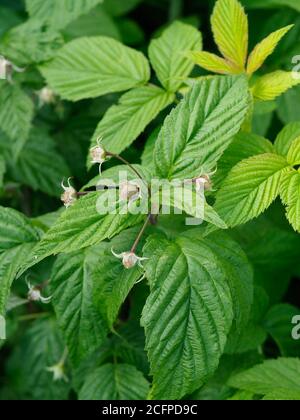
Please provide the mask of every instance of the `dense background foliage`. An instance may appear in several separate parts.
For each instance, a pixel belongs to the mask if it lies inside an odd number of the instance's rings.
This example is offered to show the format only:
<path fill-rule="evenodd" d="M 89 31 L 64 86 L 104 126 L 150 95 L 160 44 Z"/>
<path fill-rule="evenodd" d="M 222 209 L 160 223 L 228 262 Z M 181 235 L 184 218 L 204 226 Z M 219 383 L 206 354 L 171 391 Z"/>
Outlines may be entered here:
<path fill-rule="evenodd" d="M 288 205 L 288 222 L 280 199 L 267 198 L 261 209 L 253 204 L 253 217 L 244 216 L 237 208 L 240 200 L 222 207 L 238 177 L 235 173 L 219 188 L 230 170 L 243 159 L 266 153 L 273 157 L 268 164 L 281 166 L 285 138 L 298 139 L 300 132 L 300 86 L 295 86 L 280 96 L 256 102 L 253 109 L 252 133 L 238 134 L 220 160 L 214 181 L 217 197 L 215 208 L 232 229 L 227 233 L 212 232 L 205 240 L 200 227 L 184 233 L 184 218 L 172 216 L 160 218 L 157 227 L 149 227 L 147 244 L 141 243 L 138 252 L 150 258 L 146 273 L 152 291 L 146 281 L 139 282 L 142 273 L 138 266 L 127 272 L 111 254 L 111 247 L 121 252 L 130 248 L 136 237 L 143 219 L 117 221 L 122 228 L 113 232 L 113 219 L 103 226 L 94 222 L 87 196 L 85 209 L 73 207 L 57 228 L 57 233 L 73 218 L 79 217 L 79 225 L 93 221 L 95 231 L 63 241 L 48 237 L 32 255 L 35 245 L 64 211 L 61 207 L 61 182 L 72 176 L 72 184 L 79 190 L 84 186 L 92 190 L 99 178 L 98 169 L 86 164 L 90 148 L 102 133 L 110 151 L 119 153 L 132 163 L 143 164 L 146 175 L 155 167 L 160 177 L 189 172 L 166 159 L 153 158 L 153 147 L 165 118 L 191 87 L 191 81 L 183 84 L 191 73 L 195 79 L 209 73 L 189 61 L 184 79 L 164 79 L 164 66 L 153 66 L 156 50 L 147 52 L 151 40 L 159 38 L 173 21 L 170 38 L 175 42 L 187 42 L 187 50 L 200 50 L 202 41 L 204 51 L 217 52 L 211 31 L 210 20 L 215 0 L 111 0 L 84 2 L 74 0 L 78 7 L 63 12 L 54 0 L 27 0 L 6 0 L 0 0 L 0 53 L 24 71 L 13 73 L 13 84 L 0 79 L 0 314 L 7 312 L 7 341 L 0 341 L 0 399 L 146 399 L 154 375 L 154 385 L 150 394 L 153 398 L 234 399 L 300 399 L 300 342 L 291 337 L 293 316 L 300 315 L 300 210 L 291 211 L 299 205 L 299 186 L 293 204 L 290 197 L 281 197 Z M 300 6 L 298 0 L 242 0 L 249 18 L 250 50 L 271 32 L 291 24 L 296 24 L 258 71 L 259 76 L 279 70 L 292 71 L 292 58 L 300 53 Z M 179 298 L 174 291 L 176 319 L 186 315 L 188 281 L 182 268 L 190 264 L 199 277 L 213 279 L 206 290 L 197 290 L 204 298 L 204 311 L 196 303 L 192 311 L 202 326 L 195 321 L 188 332 L 187 354 L 182 355 L 194 361 L 192 367 L 172 366 L 172 356 L 160 359 L 168 345 L 164 339 L 165 330 L 178 328 L 178 337 L 172 337 L 174 347 L 184 339 L 184 327 L 171 324 L 171 314 L 154 312 L 155 306 L 167 307 L 172 300 L 160 283 L 171 280 L 162 268 L 161 254 L 167 267 L 175 266 L 178 277 L 169 289 L 183 291 Z M 136 49 L 128 52 L 137 68 L 128 67 L 133 79 L 102 82 L 71 78 L 77 61 L 83 69 L 105 69 L 111 65 L 112 72 L 126 71 L 111 60 L 108 64 L 95 45 L 80 44 L 81 37 L 105 36 Z M 219 152 L 213 156 L 216 163 L 246 118 L 245 80 L 231 78 L 216 82 L 220 97 L 232 88 L 234 102 L 226 104 L 232 111 L 223 122 L 230 122 L 225 133 L 220 131 Z M 43 296 L 52 296 L 52 304 L 28 301 L 28 282 L 38 285 Z M 110 39 L 105 47 L 107 54 L 117 57 L 124 52 Z M 65 376 L 54 382 L 51 368 L 61 361 Z M 186 262 L 184 258 L 192 245 L 198 250 L 199 260 Z M 179 105 L 174 114 L 177 121 L 188 117 L 186 105 Z M 112 160 L 104 165 L 113 178 L 116 173 L 114 167 L 118 162 Z M 127 127 L 122 122 L 127 111 L 137 116 Z M 148 63 L 138 51 L 152 59 L 151 85 L 144 86 L 150 78 Z M 47 82 L 55 91 L 55 97 L 41 94 Z M 222 298 L 217 308 L 209 298 L 212 294 Z M 289 155 L 289 164 L 297 169 L 300 162 Z M 214 213 L 209 220 L 221 228 L 221 222 Z M 232 307 L 230 294 L 234 294 L 240 306 Z M 169 118 L 164 127 L 167 134 L 173 122 Z M 220 357 L 212 357 L 217 341 Z M 206 154 L 198 164 L 207 163 L 211 154 Z M 208 203 L 214 204 L 214 192 L 208 194 Z M 70 65 L 65 75 L 59 73 L 59 68 Z M 207 78 L 207 90 L 217 88 Z M 162 134 L 158 141 L 162 150 L 165 146 Z M 10 290 L 10 286 L 24 264 L 24 268 Z M 72 40 L 78 40 L 73 49 L 67 49 Z M 194 102 L 192 106 L 202 108 L 203 102 Z M 25 259 L 35 254 L 34 264 Z M 199 343 L 198 333 L 203 335 L 204 344 Z M 287 126 L 280 140 L 276 136 Z M 296 143 L 294 156 L 300 153 Z M 212 290 L 216 281 L 220 290 Z M 144 329 L 147 335 L 147 356 Z M 252 269 L 255 283 L 252 289 Z"/>

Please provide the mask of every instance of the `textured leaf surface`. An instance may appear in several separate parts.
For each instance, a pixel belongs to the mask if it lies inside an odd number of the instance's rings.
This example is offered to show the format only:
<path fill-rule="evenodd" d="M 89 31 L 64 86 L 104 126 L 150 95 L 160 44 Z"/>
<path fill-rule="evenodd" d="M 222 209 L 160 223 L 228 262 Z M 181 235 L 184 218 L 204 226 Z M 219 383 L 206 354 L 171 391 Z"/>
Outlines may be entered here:
<path fill-rule="evenodd" d="M 191 56 L 192 56 L 196 64 L 205 69 L 212 72 L 223 74 L 234 74 L 239 72 L 235 66 L 227 60 L 214 54 L 207 52 L 204 51 L 200 52 L 191 52 Z"/>
<path fill-rule="evenodd" d="M 62 29 L 81 15 L 88 13 L 90 10 L 98 4 L 103 2 L 103 0 L 49 0 L 45 1 L 41 0 L 26 0 L 26 8 L 31 17 L 49 25 L 53 29 Z"/>
<path fill-rule="evenodd" d="M 281 95 L 294 86 L 298 85 L 300 83 L 300 79 L 296 78 L 293 72 L 287 72 L 279 70 L 261 77 L 257 81 L 253 87 L 252 90 L 254 98 L 258 100 L 269 101 L 276 99 L 277 97 Z"/>
<path fill-rule="evenodd" d="M 262 364 L 254 367 L 231 378 L 229 384 L 233 387 L 253 392 L 252 393 L 266 395 L 264 394 L 276 393 L 283 397 L 292 392 L 300 394 L 300 360 L 291 358 L 280 358 L 282 359 L 266 361 Z"/>
<path fill-rule="evenodd" d="M 172 103 L 175 98 L 173 94 L 168 93 L 162 89 L 154 86 L 147 86 L 138 88 L 132 90 L 121 97 L 119 104 L 111 107 L 100 122 L 92 139 L 92 145 L 96 145 L 99 137 L 103 138 L 103 146 L 109 151 L 113 153 L 120 153 L 126 149 L 144 130 L 151 121 L 166 107 Z"/>
<path fill-rule="evenodd" d="M 192 89 L 166 119 L 162 128 L 155 147 L 154 158 L 157 175 L 165 179 L 169 179 L 198 176 L 202 173 L 211 171 L 231 141 L 233 136 L 239 131 L 247 112 L 248 106 L 248 91 L 246 79 L 242 76 L 228 77 L 216 77 L 195 83 Z"/>
<path fill-rule="evenodd" d="M 5 137 L 0 138 L 0 149 L 3 153 L 7 162 L 8 170 L 13 179 L 29 186 L 34 190 L 40 190 L 52 196 L 59 196 L 61 193 L 61 181 L 70 175 L 70 171 L 64 160 L 56 149 L 55 144 L 51 137 L 40 129 L 33 129 L 30 133 L 27 141 L 18 156 L 17 165 L 14 161 L 14 147 L 9 143 Z"/>
<path fill-rule="evenodd" d="M 245 223 L 250 220 L 257 217 L 269 207 L 279 194 L 282 177 L 288 166 L 286 160 L 282 157 L 272 154 L 264 154 L 255 156 L 242 161 L 232 169 L 216 196 L 215 210 L 219 213 L 222 219 L 231 227 Z"/>
<path fill-rule="evenodd" d="M 291 146 L 288 153 L 287 158 L 288 163 L 292 166 L 295 166 L 300 164 L 300 137 L 296 138 L 298 139 L 295 139 L 291 145 Z"/>
<path fill-rule="evenodd" d="M 6 133 L 9 138 L 16 142 L 19 141 L 25 142 L 28 137 L 32 119 L 33 117 L 33 104 L 31 100 L 21 89 L 17 84 L 11 85 L 6 81 L 0 80 L 0 126 L 2 131 Z"/>
<path fill-rule="evenodd" d="M 75 101 L 86 98 L 92 98 L 110 93 L 124 91 L 137 86 L 145 84 L 150 79 L 150 71 L 148 62 L 143 54 L 123 45 L 119 42 L 113 39 L 105 37 L 91 37 L 87 38 L 80 38 L 69 43 L 61 49 L 54 60 L 49 63 L 42 66 L 41 70 L 49 85 L 60 95 L 65 99 Z"/>
<path fill-rule="evenodd" d="M 203 240 L 199 233 L 192 233 L 177 237 L 173 243 L 160 236 L 155 236 L 148 240 L 144 255 L 149 256 L 150 260 L 146 267 L 146 273 L 150 283 L 151 292 L 143 311 L 142 322 L 146 332 L 146 343 L 154 381 L 151 397 L 155 399 L 178 399 L 200 387 L 215 370 L 219 362 L 233 318 L 232 303 L 226 272 L 217 256 Z"/>
<path fill-rule="evenodd" d="M 285 156 L 287 156 L 287 155 L 292 144 L 299 136 L 300 138 L 300 123 L 298 122 L 294 122 L 285 126 L 281 132 L 278 135 L 275 141 L 275 149 L 278 154 Z"/>
<path fill-rule="evenodd" d="M 97 369 L 97 370 L 87 377 L 84 385 L 79 394 L 79 400 L 145 400 L 147 396 L 149 385 L 143 375 L 133 366 L 125 364 L 106 364 Z"/>
<path fill-rule="evenodd" d="M 145 216 L 142 214 L 120 214 L 122 209 L 126 208 L 126 203 L 120 203 L 116 205 L 116 193 L 113 189 L 108 191 L 91 193 L 81 199 L 71 207 L 63 212 L 63 213 L 55 224 L 45 235 L 29 257 L 27 262 L 23 268 L 24 270 L 37 263 L 48 256 L 64 252 L 69 253 L 101 242 L 106 239 L 110 239 L 125 229 L 141 222 Z M 136 213 L 136 207 L 140 204 L 136 203 L 132 204 L 131 210 Z M 120 213 L 114 214 L 114 210 Z"/>
<path fill-rule="evenodd" d="M 166 29 L 161 37 L 152 41 L 149 48 L 149 55 L 151 63 L 162 85 L 170 92 L 175 92 L 189 75 L 194 67 L 194 61 L 187 55 L 190 51 L 202 49 L 202 37 L 200 32 L 192 26 L 179 22 L 175 22 L 167 29 Z"/>
<path fill-rule="evenodd" d="M 4 175 L 6 170 L 6 166 L 5 161 L 3 157 L 4 156 L 0 156 L 0 189 L 2 188 L 3 184 Z"/>
<path fill-rule="evenodd" d="M 10 386 L 17 392 L 17 395 L 22 395 L 27 400 L 64 400 L 68 399 L 70 388 L 70 384 L 63 381 L 53 381 L 53 373 L 47 371 L 47 368 L 56 365 L 61 359 L 64 352 L 64 344 L 59 333 L 58 327 L 54 319 L 42 319 L 34 322 L 21 338 L 19 345 L 15 347 L 10 362 L 14 367 L 14 373 L 18 379 L 16 382 L 12 377 Z"/>
<path fill-rule="evenodd" d="M 241 4 L 236 0 L 218 0 L 214 9 L 212 17 L 212 28 L 215 40 L 221 52 L 225 58 L 237 65 L 240 70 L 243 70 L 246 60 L 248 49 L 248 19 Z"/>
<path fill-rule="evenodd" d="M 300 175 L 299 171 L 291 171 L 293 172 L 286 173 L 283 178 L 281 188 L 281 197 L 283 201 L 287 206 L 286 211 L 286 215 L 288 220 L 294 229 L 296 231 L 300 233 Z"/>
<path fill-rule="evenodd" d="M 290 25 L 276 31 L 272 33 L 262 41 L 255 47 L 253 51 L 250 55 L 248 60 L 247 71 L 248 74 L 252 74 L 262 66 L 267 57 L 271 55 L 280 41 L 291 29 L 294 25 Z"/>
<path fill-rule="evenodd" d="M 218 165 L 218 169 L 213 179 L 215 185 L 220 185 L 225 179 L 231 169 L 241 161 L 250 157 L 261 154 L 270 153 L 274 153 L 274 147 L 272 143 L 268 140 L 260 136 L 250 133 L 241 132 L 235 136 L 232 142 L 224 153 L 219 161 Z"/>

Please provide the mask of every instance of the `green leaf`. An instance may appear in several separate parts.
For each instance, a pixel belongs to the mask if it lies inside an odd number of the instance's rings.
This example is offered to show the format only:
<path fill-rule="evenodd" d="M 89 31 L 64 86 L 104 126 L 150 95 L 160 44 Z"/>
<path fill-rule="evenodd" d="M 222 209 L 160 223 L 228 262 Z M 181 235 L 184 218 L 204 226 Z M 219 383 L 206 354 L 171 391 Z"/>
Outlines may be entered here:
<path fill-rule="evenodd" d="M 277 113 L 281 121 L 285 124 L 300 120 L 300 114 L 298 106 L 300 95 L 300 86 L 297 86 L 289 90 L 284 94 L 279 97 L 277 101 L 278 103 L 278 108 Z"/>
<path fill-rule="evenodd" d="M 96 370 L 86 378 L 86 380 L 79 394 L 79 400 L 98 400 L 102 401 L 111 400 L 145 400 L 147 396 L 149 385 L 147 381 L 142 374 L 133 366 L 125 364 L 106 364 Z"/>
<path fill-rule="evenodd" d="M 111 107 L 100 122 L 96 130 L 92 139 L 92 146 L 96 145 L 99 137 L 103 138 L 102 143 L 106 150 L 113 153 L 120 153 L 126 149 L 144 130 L 147 126 L 160 112 L 174 101 L 175 96 L 155 86 L 147 86 L 134 89 L 122 96 L 118 104 Z"/>
<path fill-rule="evenodd" d="M 269 153 L 251 157 L 238 163 L 231 171 L 216 196 L 216 200 L 215 209 L 228 226 L 233 227 L 247 222 L 252 219 L 257 217 L 269 207 L 279 194 L 282 179 L 283 175 L 289 168 L 286 161 L 283 157 Z"/>
<path fill-rule="evenodd" d="M 121 40 L 120 32 L 117 25 L 114 21 L 112 17 L 105 11 L 102 5 L 100 5 L 93 9 L 87 14 L 80 17 L 75 21 L 66 27 L 64 34 L 67 40 L 68 41 L 72 39 L 81 37 L 86 36 L 107 36 L 119 40 Z"/>
<path fill-rule="evenodd" d="M 2 131 L 6 133 L 8 137 L 16 143 L 16 142 L 24 144 L 28 137 L 34 110 L 33 103 L 30 99 L 17 84 L 10 84 L 6 81 L 0 79 L 0 126 Z"/>
<path fill-rule="evenodd" d="M 281 358 L 279 359 L 266 361 L 262 364 L 254 367 L 233 377 L 229 381 L 229 385 L 236 388 L 252 392 L 261 395 L 271 394 L 275 393 L 283 398 L 291 393 L 295 393 L 300 394 L 300 360 L 291 358 Z"/>
<path fill-rule="evenodd" d="M 275 149 L 277 153 L 283 156 L 287 156 L 290 148 L 294 140 L 296 140 L 300 135 L 300 123 L 298 122 L 294 122 L 285 126 L 281 132 L 278 135 L 275 141 Z"/>
<path fill-rule="evenodd" d="M 292 170 L 294 171 L 285 174 L 283 178 L 280 192 L 282 201 L 287 205 L 286 211 L 286 215 L 288 220 L 296 232 L 300 232 L 300 175 L 299 171 Z"/>
<path fill-rule="evenodd" d="M 141 1 L 142 0 L 126 0 L 126 2 L 123 0 L 104 0 L 104 2 L 103 6 L 105 10 L 107 10 L 108 13 L 113 16 L 121 16 L 126 14 L 136 7 Z"/>
<path fill-rule="evenodd" d="M 268 312 L 265 318 L 264 322 L 264 326 L 267 331 L 271 336 L 276 343 L 280 350 L 282 356 L 287 357 L 300 357 L 300 348 L 298 340 L 294 340 L 291 334 L 291 329 L 293 328 L 292 321 L 294 317 L 299 315 L 299 310 L 298 308 L 288 304 L 279 304 L 272 307 Z"/>
<path fill-rule="evenodd" d="M 109 190 L 107 191 L 91 193 L 80 199 L 71 207 L 64 211 L 58 220 L 54 225 L 45 235 L 33 251 L 21 271 L 24 271 L 50 255 L 61 253 L 70 253 L 99 243 L 105 240 L 113 237 L 125 229 L 140 223 L 145 217 L 145 210 L 139 208 L 139 202 L 133 203 L 130 208 L 132 213 L 126 213 L 127 203 L 122 202 L 116 203 L 116 190 Z M 142 211 L 137 214 L 137 209 Z"/>
<path fill-rule="evenodd" d="M 146 332 L 146 344 L 153 377 L 153 387 L 151 393 L 151 399 L 179 399 L 199 388 L 216 369 L 225 346 L 226 338 L 231 326 L 233 318 L 232 301 L 226 272 L 217 256 L 201 237 L 198 229 L 178 237 L 172 243 L 159 235 L 154 236 L 149 239 L 145 249 L 145 255 L 151 259 L 146 266 L 146 274 L 150 284 L 151 292 L 143 311 L 142 322 Z"/>
<path fill-rule="evenodd" d="M 4 314 L 12 283 L 15 278 L 20 267 L 24 262 L 38 240 L 39 236 L 29 220 L 20 213 L 12 209 L 0 207 L 0 280 L 0 314 Z"/>
<path fill-rule="evenodd" d="M 30 133 L 27 142 L 20 152 L 17 163 L 14 162 L 14 148 L 7 142 L 5 138 L 0 139 L 0 150 L 2 150 L 6 160 L 9 172 L 13 179 L 31 187 L 34 190 L 39 190 L 52 196 L 59 196 L 61 193 L 61 181 L 70 175 L 70 171 L 64 160 L 56 149 L 56 146 L 53 140 L 47 133 L 40 129 L 34 128 Z"/>
<path fill-rule="evenodd" d="M 40 21 L 34 21 L 30 20 L 14 28 L 7 33 L 3 37 L 0 42 L 1 53 L 10 58 L 10 60 L 23 66 L 27 66 L 33 63 L 40 63 L 47 60 L 52 59 L 57 52 L 64 44 L 64 40 L 61 33 L 50 30 L 45 30 Z"/>
<path fill-rule="evenodd" d="M 289 25 L 282 28 L 274 32 L 273 32 L 260 42 L 254 49 L 250 55 L 248 59 L 247 72 L 248 74 L 252 74 L 260 68 L 263 64 L 267 57 L 271 55 L 280 41 L 291 29 L 295 25 Z"/>
<path fill-rule="evenodd" d="M 87 98 L 92 98 L 110 93 L 124 91 L 144 84 L 150 79 L 150 70 L 148 62 L 143 54 L 125 46 L 114 39 L 98 36 L 100 37 L 79 38 L 67 44 L 61 49 L 53 61 L 41 66 L 41 71 L 48 83 L 62 98 L 74 101 Z"/>
<path fill-rule="evenodd" d="M 270 153 L 274 153 L 274 147 L 272 143 L 268 140 L 260 136 L 250 133 L 241 132 L 235 136 L 232 142 L 219 160 L 217 172 L 213 179 L 215 185 L 219 185 L 227 176 L 231 169 L 241 161 L 250 157 L 261 154 Z"/>
<path fill-rule="evenodd" d="M 165 30 L 160 38 L 152 40 L 149 49 L 149 55 L 151 63 L 162 85 L 170 92 L 176 92 L 191 72 L 194 66 L 194 61 L 187 55 L 191 51 L 200 51 L 202 48 L 202 37 L 200 32 L 195 28 L 189 25 L 176 21 Z"/>
<path fill-rule="evenodd" d="M 0 189 L 2 189 L 4 177 L 6 170 L 6 164 L 4 159 L 3 156 L 0 156 Z"/>
<path fill-rule="evenodd" d="M 248 50 L 248 19 L 242 6 L 237 0 L 218 0 L 216 3 L 211 20 L 212 28 L 215 40 L 221 53 L 228 61 L 233 62 L 242 72 L 245 66 Z"/>
<path fill-rule="evenodd" d="M 233 137 L 239 130 L 247 114 L 249 97 L 247 83 L 244 76 L 213 77 L 208 80 L 202 80 L 194 84 L 192 89 L 166 119 L 157 140 L 154 154 L 156 173 L 161 178 L 170 179 L 200 176 L 201 173 L 208 173 L 214 168 L 217 162 L 230 143 Z"/>
<path fill-rule="evenodd" d="M 63 333 L 72 362 L 76 365 L 99 347 L 105 339 L 108 332 L 106 322 L 100 317 L 99 310 L 93 303 L 93 282 L 91 272 L 98 261 L 97 255 L 93 255 L 98 249 L 91 248 L 86 251 L 59 256 L 53 268 L 50 286 L 51 293 L 53 296 L 53 304 L 59 325 Z"/>
<path fill-rule="evenodd" d="M 267 74 L 259 78 L 251 89 L 253 95 L 256 100 L 271 101 L 275 99 L 287 91 L 291 88 L 298 85 L 300 81 L 299 79 L 295 77 L 294 72 L 290 72 L 279 70 L 272 73 Z"/>
<path fill-rule="evenodd" d="M 26 8 L 31 18 L 35 19 L 48 25 L 52 29 L 58 30 L 62 29 L 81 15 L 88 13 L 90 10 L 98 4 L 103 2 L 103 0 L 48 0 L 46 3 L 42 0 L 26 0 Z"/>
<path fill-rule="evenodd" d="M 9 362 L 13 368 L 12 376 L 10 379 L 10 387 L 14 390 L 26 400 L 67 400 L 71 385 L 63 381 L 53 381 L 53 373 L 47 371 L 47 368 L 56 365 L 61 359 L 64 352 L 64 346 L 57 325 L 53 319 L 42 319 L 34 322 L 21 338 L 19 345 L 15 347 Z"/>
<path fill-rule="evenodd" d="M 288 152 L 287 159 L 288 163 L 292 166 L 296 166 L 300 164 L 300 137 L 298 137 L 298 138 L 294 140 Z"/>

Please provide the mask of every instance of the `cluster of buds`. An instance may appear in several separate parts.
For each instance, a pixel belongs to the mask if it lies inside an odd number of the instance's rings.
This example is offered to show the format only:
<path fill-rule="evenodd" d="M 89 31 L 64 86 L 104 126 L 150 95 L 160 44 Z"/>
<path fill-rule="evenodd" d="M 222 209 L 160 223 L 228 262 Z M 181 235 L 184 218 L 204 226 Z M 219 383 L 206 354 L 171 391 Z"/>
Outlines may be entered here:
<path fill-rule="evenodd" d="M 46 298 L 42 296 L 40 289 L 36 286 L 31 285 L 29 281 L 26 281 L 29 290 L 28 291 L 27 297 L 28 301 L 33 302 L 40 302 L 44 304 L 49 304 L 51 301 L 52 297 L 48 297 Z"/>
<path fill-rule="evenodd" d="M 141 189 L 137 182 L 129 181 L 125 181 L 120 184 L 119 189 L 120 200 L 123 201 L 129 201 L 129 203 L 133 202 L 141 198 Z"/>
<path fill-rule="evenodd" d="M 38 91 L 36 93 L 38 97 L 39 101 L 39 108 L 41 108 L 45 105 L 54 104 L 56 99 L 55 96 L 54 92 L 47 86 L 45 86 L 45 87 Z"/>
<path fill-rule="evenodd" d="M 19 72 L 24 72 L 25 70 L 24 68 L 20 68 L 15 65 L 10 61 L 5 58 L 6 57 L 0 56 L 0 79 L 5 79 L 12 83 L 12 77 L 13 71 Z"/>
<path fill-rule="evenodd" d="M 91 163 L 94 164 L 99 164 L 99 172 L 101 176 L 101 168 L 103 164 L 106 160 L 107 158 L 107 154 L 105 150 L 101 145 L 102 138 L 100 136 L 97 140 L 97 146 L 94 147 L 90 149 Z"/>
<path fill-rule="evenodd" d="M 144 268 L 141 262 L 147 260 L 147 258 L 142 258 L 137 256 L 134 252 L 130 251 L 128 252 L 124 252 L 120 254 L 115 253 L 113 249 L 112 250 L 112 254 L 117 258 L 121 260 L 124 267 L 129 270 L 129 269 L 133 268 L 137 265 L 138 265 L 142 268 Z"/>
<path fill-rule="evenodd" d="M 71 186 L 70 181 L 71 178 L 69 178 L 68 181 L 68 186 L 65 186 L 63 182 L 62 183 L 61 185 L 64 191 L 64 192 L 61 196 L 61 200 L 64 204 L 66 208 L 68 208 L 74 204 L 77 200 L 77 196 L 78 196 L 77 192 L 74 187 Z"/>

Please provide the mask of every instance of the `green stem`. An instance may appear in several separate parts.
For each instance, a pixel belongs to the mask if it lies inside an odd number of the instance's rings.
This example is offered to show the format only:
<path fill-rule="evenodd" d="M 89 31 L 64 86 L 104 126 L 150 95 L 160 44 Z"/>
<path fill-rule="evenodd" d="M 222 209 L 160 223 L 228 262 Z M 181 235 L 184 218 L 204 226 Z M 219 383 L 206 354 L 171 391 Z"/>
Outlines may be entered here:
<path fill-rule="evenodd" d="M 131 249 L 131 252 L 134 253 L 135 253 L 137 247 L 149 223 L 152 216 L 153 215 L 149 214 L 142 228 Z"/>

